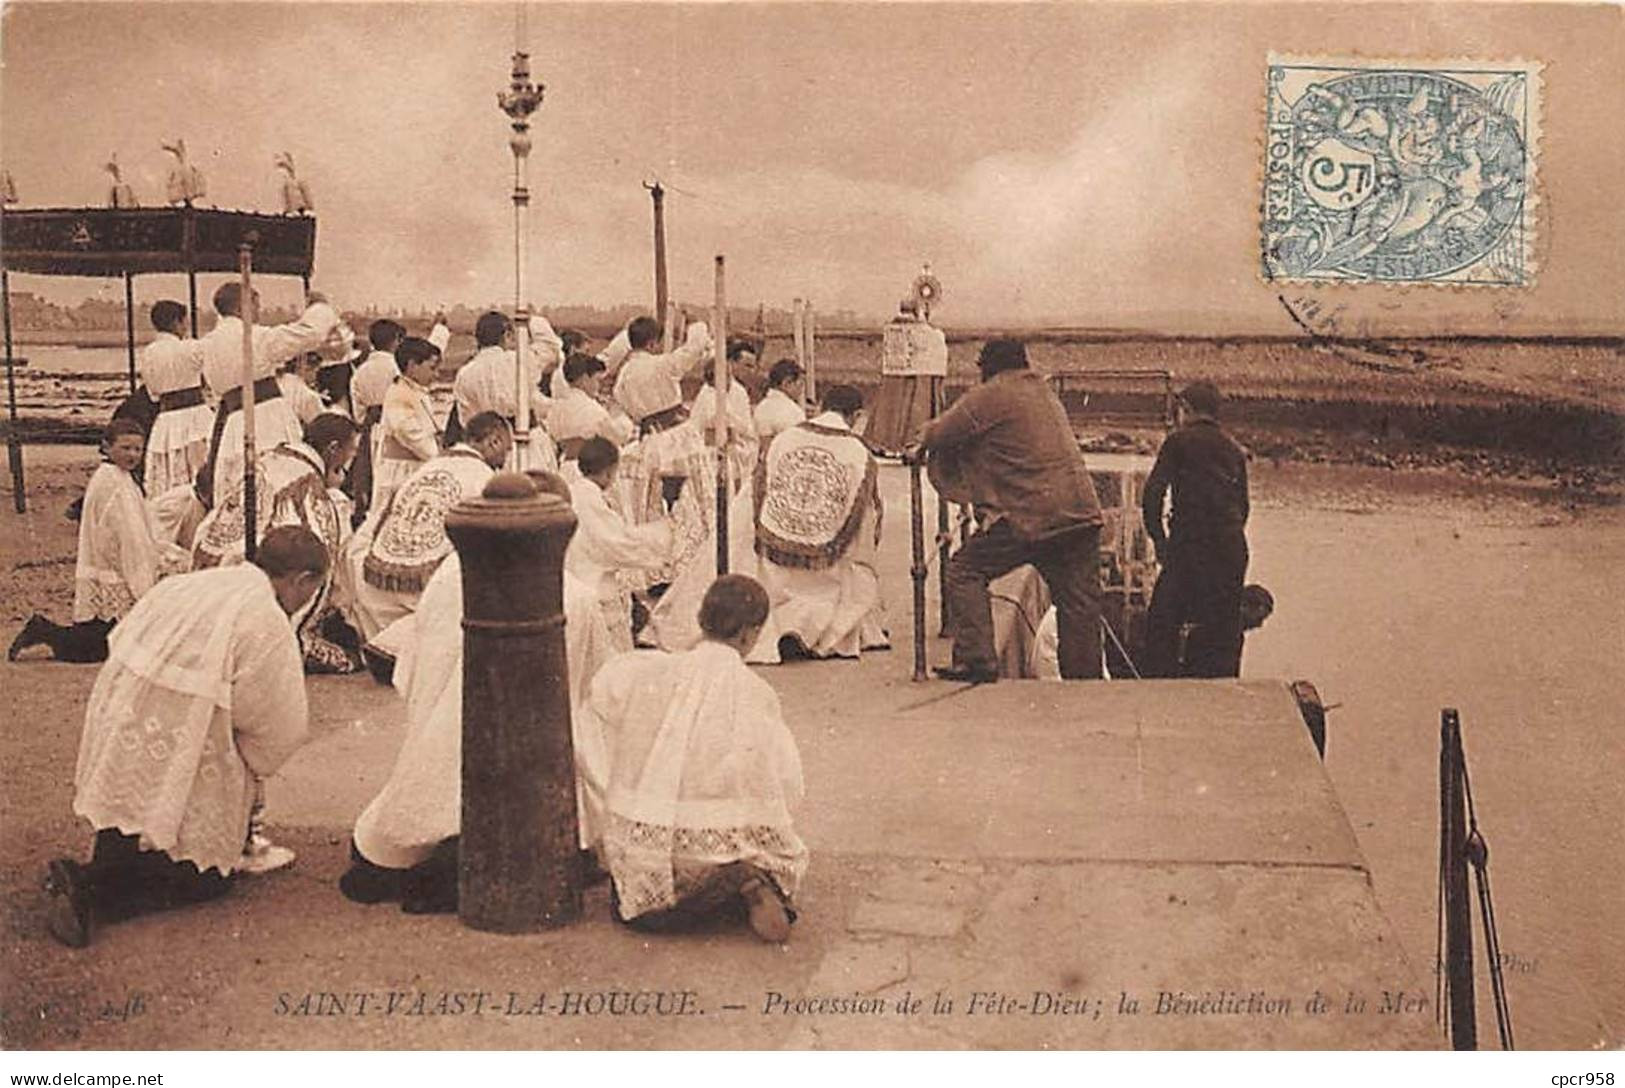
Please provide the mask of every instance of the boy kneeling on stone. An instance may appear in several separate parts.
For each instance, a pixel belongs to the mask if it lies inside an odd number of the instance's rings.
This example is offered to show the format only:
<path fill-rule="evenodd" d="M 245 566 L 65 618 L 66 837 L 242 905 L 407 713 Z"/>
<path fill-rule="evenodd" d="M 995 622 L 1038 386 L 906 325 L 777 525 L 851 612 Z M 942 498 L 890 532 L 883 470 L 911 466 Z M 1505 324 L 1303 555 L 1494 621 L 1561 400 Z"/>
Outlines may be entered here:
<path fill-rule="evenodd" d="M 576 755 L 585 801 L 584 821 L 612 878 L 617 920 L 644 931 L 670 932 L 728 919 L 744 920 L 763 941 L 785 942 L 796 914 L 789 904 L 807 868 L 808 851 L 792 826 L 789 811 L 804 795 L 799 753 L 774 690 L 743 663 L 768 617 L 769 601 L 761 584 L 744 575 L 723 575 L 708 589 L 699 612 L 704 641 L 685 653 L 625 653 L 599 669 L 581 712 Z"/>
<path fill-rule="evenodd" d="M 136 474 L 143 463 L 147 434 L 132 420 L 115 419 L 108 425 L 102 445 L 103 460 L 88 481 L 80 519 L 74 586 L 73 624 L 64 626 L 35 613 L 9 646 L 8 659 L 15 661 L 24 650 L 36 645 L 48 645 L 55 660 L 89 664 L 106 660 L 109 632 L 148 590 L 163 576 L 187 570 L 191 559 L 185 551 L 160 538 Z"/>
<path fill-rule="evenodd" d="M 94 924 L 216 898 L 227 891 L 233 870 L 241 868 L 257 782 L 275 772 L 307 738 L 308 718 L 301 652 L 289 618 L 304 606 L 326 578 L 329 560 L 323 543 L 305 528 L 289 526 L 268 531 L 253 562 L 168 578 L 142 597 L 109 638 L 110 654 L 89 697 L 76 773 L 75 811 L 96 829 L 93 857 L 87 865 L 62 857 L 50 863 L 46 882 L 48 927 L 57 939 L 73 948 L 88 945 Z"/>

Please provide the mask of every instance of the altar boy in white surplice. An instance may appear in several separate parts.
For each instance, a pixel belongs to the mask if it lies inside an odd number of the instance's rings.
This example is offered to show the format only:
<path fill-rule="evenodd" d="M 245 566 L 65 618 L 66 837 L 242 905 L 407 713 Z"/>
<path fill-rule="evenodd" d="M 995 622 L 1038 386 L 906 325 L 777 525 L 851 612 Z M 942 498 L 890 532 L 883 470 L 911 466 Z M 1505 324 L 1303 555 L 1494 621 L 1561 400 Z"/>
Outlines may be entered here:
<path fill-rule="evenodd" d="M 592 437 L 582 443 L 576 464 L 580 470 L 569 483 L 570 499 L 579 524 L 566 550 L 565 569 L 592 589 L 600 603 L 614 648 L 619 652 L 633 650 L 631 595 L 647 588 L 658 570 L 670 563 L 675 542 L 669 519 L 633 525 L 610 501 L 619 463 L 618 449 L 603 437 Z"/>
<path fill-rule="evenodd" d="M 410 637 L 402 652 L 393 681 L 406 700 L 406 737 L 387 782 L 358 818 L 352 839 L 351 868 L 340 880 L 340 890 L 349 900 L 362 903 L 399 902 L 406 913 L 443 913 L 457 910 L 457 850 L 461 818 L 461 763 L 464 621 L 461 559 L 454 551 L 438 568 L 423 593 Z M 593 591 L 566 571 L 562 579 L 566 661 L 572 707 L 579 706 L 597 669 L 613 655 Z M 536 473 L 546 488 L 562 498 L 568 493 L 564 481 L 550 474 Z M 589 826 L 583 823 L 581 843 L 589 843 Z"/>
<path fill-rule="evenodd" d="M 178 302 L 165 299 L 154 304 L 149 315 L 157 336 L 142 351 L 140 365 L 142 382 L 158 404 L 158 413 L 148 436 L 143 484 L 147 494 L 155 497 L 177 488 L 190 488 L 206 462 L 215 412 L 205 399 L 202 381 L 203 353 L 202 341 L 184 338 L 188 309 Z"/>
<path fill-rule="evenodd" d="M 203 356 L 202 375 L 206 388 L 218 399 L 209 453 L 212 464 L 201 469 L 197 485 L 205 506 L 239 486 L 245 470 L 242 412 L 243 396 L 243 297 L 240 283 L 229 281 L 215 291 L 214 304 L 219 318 L 214 328 L 199 341 Z M 290 403 L 282 395 L 275 377 L 285 361 L 305 352 L 319 349 L 338 325 L 339 317 L 323 295 L 311 292 L 306 310 L 293 322 L 275 327 L 254 325 L 251 330 L 256 456 L 283 442 L 299 442 L 303 429 Z M 255 291 L 252 308 L 258 311 L 258 297 Z"/>
<path fill-rule="evenodd" d="M 51 862 L 47 876 L 47 924 L 54 937 L 73 948 L 89 944 L 95 924 L 214 898 L 228 891 L 228 879 L 243 863 L 257 781 L 275 772 L 307 738 L 307 703 L 299 647 L 289 617 L 300 610 L 326 579 L 329 552 L 309 530 L 287 525 L 267 532 L 253 563 L 217 568 L 164 580 L 143 597 L 110 635 L 110 654 L 89 697 L 75 777 L 74 811 L 96 830 L 94 854 L 86 865 L 65 857 Z"/>
<path fill-rule="evenodd" d="M 778 434 L 805 421 L 808 415 L 802 405 L 804 371 L 793 359 L 785 358 L 774 363 L 768 374 L 766 391 L 754 410 L 753 417 L 758 440 L 764 452 Z"/>
<path fill-rule="evenodd" d="M 730 574 L 714 581 L 700 607 L 701 642 L 684 653 L 626 653 L 605 664 L 595 676 L 574 731 L 576 760 L 584 802 L 583 823 L 613 880 L 612 906 L 618 921 L 646 931 L 671 932 L 732 918 L 745 923 L 763 940 L 783 942 L 796 915 L 790 904 L 806 871 L 809 852 L 792 825 L 790 811 L 804 795 L 800 755 L 773 688 L 743 664 L 742 655 L 756 640 L 769 607 L 763 588 L 748 576 Z"/>
<path fill-rule="evenodd" d="M 86 490 L 80 520 L 74 580 L 73 624 L 59 626 L 36 612 L 12 642 L 7 659 L 14 660 L 31 646 L 48 645 L 57 660 L 88 663 L 106 660 L 108 632 L 162 576 L 187 570 L 190 559 L 182 549 L 161 538 L 151 511 L 134 476 L 142 461 L 145 438 L 139 424 L 129 419 L 114 419 L 108 427 L 103 446 L 105 460 L 92 475 Z"/>

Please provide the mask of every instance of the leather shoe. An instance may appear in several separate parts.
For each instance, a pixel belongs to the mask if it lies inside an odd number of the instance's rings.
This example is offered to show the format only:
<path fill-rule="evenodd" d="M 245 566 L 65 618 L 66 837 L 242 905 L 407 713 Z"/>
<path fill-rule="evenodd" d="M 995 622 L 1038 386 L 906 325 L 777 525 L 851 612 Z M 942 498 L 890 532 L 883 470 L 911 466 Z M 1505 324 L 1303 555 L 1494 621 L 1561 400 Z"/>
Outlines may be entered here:
<path fill-rule="evenodd" d="M 92 912 L 89 889 L 83 869 L 78 863 L 66 858 L 58 858 L 49 863 L 45 884 L 47 929 L 60 943 L 71 948 L 84 948 L 90 943 L 92 934 Z"/>
<path fill-rule="evenodd" d="M 978 667 L 952 666 L 950 667 L 937 667 L 934 671 L 938 678 L 952 681 L 976 684 L 988 684 L 997 682 L 1000 676 L 996 670 Z"/>
<path fill-rule="evenodd" d="M 31 615 L 8 649 L 8 661 L 16 661 L 23 650 L 46 641 L 45 636 L 46 620 L 38 613 Z"/>
<path fill-rule="evenodd" d="M 740 893 L 746 905 L 749 928 L 762 940 L 773 943 L 782 943 L 788 940 L 790 935 L 791 919 L 785 903 L 776 889 L 766 877 L 754 877 L 741 884 Z"/>

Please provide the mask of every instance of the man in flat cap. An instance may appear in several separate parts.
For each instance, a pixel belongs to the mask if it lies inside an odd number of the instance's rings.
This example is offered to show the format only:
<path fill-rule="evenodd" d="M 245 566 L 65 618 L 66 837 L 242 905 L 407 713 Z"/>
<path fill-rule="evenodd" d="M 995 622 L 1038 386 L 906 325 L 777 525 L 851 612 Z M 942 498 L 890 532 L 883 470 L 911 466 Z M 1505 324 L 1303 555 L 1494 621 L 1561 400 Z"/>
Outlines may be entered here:
<path fill-rule="evenodd" d="M 1179 395 L 1181 425 L 1165 439 L 1144 489 L 1142 514 L 1162 568 L 1150 604 L 1143 676 L 1239 677 L 1242 640 L 1242 594 L 1249 557 L 1245 528 L 1249 512 L 1246 452 L 1219 426 L 1220 393 L 1211 381 L 1195 381 Z M 1169 528 L 1164 528 L 1164 498 L 1171 492 Z M 1191 626 L 1181 662 L 1180 633 L 1186 624 Z"/>
<path fill-rule="evenodd" d="M 1057 607 L 1059 671 L 1063 679 L 1097 679 L 1102 676 L 1100 555 L 1099 546 L 1103 516 L 1087 468 L 1063 406 L 1043 377 L 1030 368 L 1023 342 L 998 338 L 985 343 L 977 359 L 982 381 L 963 394 L 948 411 L 924 427 L 918 444 L 905 452 L 912 460 L 926 450 L 936 465 L 945 460 L 959 462 L 982 525 L 947 563 L 945 601 L 954 641 L 952 666 L 936 671 L 944 678 L 980 683 L 996 681 L 998 674 L 988 582 L 1025 563 L 1036 566 Z"/>

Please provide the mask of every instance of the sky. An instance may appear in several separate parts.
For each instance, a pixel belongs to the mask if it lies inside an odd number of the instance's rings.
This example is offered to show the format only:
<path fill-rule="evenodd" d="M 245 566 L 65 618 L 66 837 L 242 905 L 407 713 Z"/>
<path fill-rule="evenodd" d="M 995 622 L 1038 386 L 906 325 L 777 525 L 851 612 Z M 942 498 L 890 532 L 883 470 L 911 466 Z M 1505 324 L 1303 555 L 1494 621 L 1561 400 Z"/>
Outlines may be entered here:
<path fill-rule="evenodd" d="M 1394 331 L 1618 332 L 1622 327 L 1619 184 L 1625 165 L 1616 122 L 1625 103 L 1619 9 L 1464 5 L 1280 5 L 608 4 L 526 6 L 522 31 L 547 97 L 533 120 L 529 262 L 533 301 L 608 305 L 653 298 L 649 178 L 665 182 L 672 293 L 687 302 L 711 299 L 714 253 L 727 255 L 730 302 L 788 307 L 796 296 L 879 320 L 891 312 L 925 262 L 943 283 L 943 324 L 1132 325 L 1178 331 L 1291 332 L 1272 288 L 1257 277 L 1264 56 L 1270 51 L 1535 57 L 1546 62 L 1542 277 L 1529 292 L 1352 291 L 1338 297 Z M 27 206 L 103 203 L 108 182 L 101 166 L 114 151 L 141 200 L 157 204 L 169 162 L 159 140 L 182 135 L 218 207 L 281 208 L 273 153 L 288 150 L 313 190 L 319 222 L 315 283 L 345 306 L 496 302 L 512 295 L 512 158 L 496 95 L 507 83 L 519 8 L 499 3 L 341 4 L 6 3 L 0 27 L 0 156 Z M 38 278 L 18 277 L 19 289 L 42 290 Z"/>

